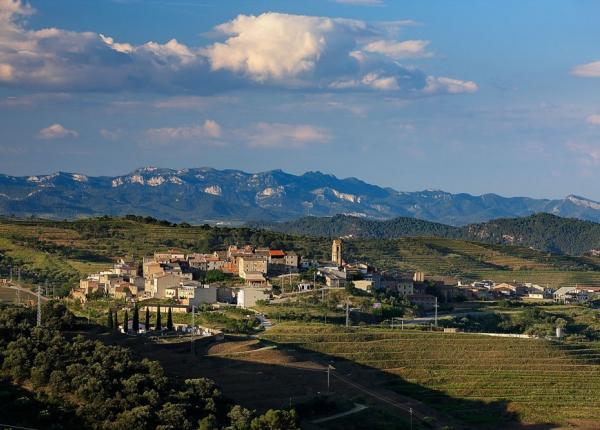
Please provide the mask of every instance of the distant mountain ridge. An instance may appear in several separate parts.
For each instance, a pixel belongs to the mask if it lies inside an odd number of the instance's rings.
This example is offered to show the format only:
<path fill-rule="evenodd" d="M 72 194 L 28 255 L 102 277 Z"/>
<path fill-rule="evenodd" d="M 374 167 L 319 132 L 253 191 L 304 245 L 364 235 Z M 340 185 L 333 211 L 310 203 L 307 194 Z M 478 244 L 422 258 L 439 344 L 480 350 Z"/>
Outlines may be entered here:
<path fill-rule="evenodd" d="M 312 217 L 304 217 L 297 220 L 279 223 L 256 222 L 246 224 L 251 227 L 267 229 L 289 234 L 324 237 L 343 237 L 389 239 L 412 236 L 441 237 L 497 244 L 507 244 L 531 247 L 539 250 L 572 255 L 580 255 L 594 249 L 600 249 L 600 224 L 574 219 L 563 218 L 550 214 L 541 213 L 520 218 L 505 218 L 458 227 L 411 218 L 401 217 L 385 221 L 371 220 L 341 215 L 326 218 Z"/>
<path fill-rule="evenodd" d="M 497 218 L 520 217 L 542 212 L 568 217 L 600 222 L 600 203 L 585 198 L 572 195 L 562 199 L 536 199 L 524 197 L 504 197 L 492 194 L 477 196 L 430 190 L 415 192 L 402 192 L 369 184 L 356 178 L 340 179 L 332 175 L 315 172 L 294 175 L 278 170 L 252 174 L 237 170 L 219 170 L 207 167 L 176 170 L 152 167 L 144 167 L 125 175 L 92 177 L 78 173 L 59 172 L 51 175 L 27 176 L 20 177 L 0 175 L 0 215 L 35 216 L 56 219 L 104 215 L 122 215 L 132 213 L 180 222 L 200 223 L 215 221 L 241 223 L 251 220 L 286 221 L 309 215 L 322 217 L 343 214 L 364 218 L 384 220 L 399 217 L 409 217 L 457 226 L 486 221 Z"/>

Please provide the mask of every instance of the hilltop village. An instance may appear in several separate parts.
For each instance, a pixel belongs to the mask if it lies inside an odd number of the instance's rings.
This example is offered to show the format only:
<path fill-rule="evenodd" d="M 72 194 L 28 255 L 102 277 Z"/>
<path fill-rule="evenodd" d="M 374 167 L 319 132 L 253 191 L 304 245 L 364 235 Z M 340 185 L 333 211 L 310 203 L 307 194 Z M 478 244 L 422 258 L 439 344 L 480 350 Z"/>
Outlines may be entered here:
<path fill-rule="evenodd" d="M 547 300 L 563 303 L 580 303 L 588 301 L 600 292 L 600 288 L 582 285 L 555 289 L 531 283 L 511 283 L 488 280 L 464 283 L 449 277 L 430 277 L 421 272 L 382 271 L 364 262 L 347 262 L 344 258 L 344 243 L 340 238 L 332 241 L 331 257 L 330 261 L 318 261 L 304 258 L 288 250 L 233 245 L 222 251 L 205 254 L 176 251 L 157 252 L 139 262 L 122 257 L 111 269 L 92 274 L 80 280 L 79 287 L 71 290 L 71 298 L 83 303 L 92 298 L 108 297 L 143 306 L 147 303 L 151 312 L 166 302 L 173 312 L 187 313 L 203 305 L 225 304 L 245 308 L 252 308 L 259 302 L 267 303 L 271 300 L 284 298 L 294 294 L 321 289 L 352 289 L 369 293 L 381 293 L 403 299 L 422 312 L 433 310 L 438 304 L 478 300 L 516 299 Z"/>

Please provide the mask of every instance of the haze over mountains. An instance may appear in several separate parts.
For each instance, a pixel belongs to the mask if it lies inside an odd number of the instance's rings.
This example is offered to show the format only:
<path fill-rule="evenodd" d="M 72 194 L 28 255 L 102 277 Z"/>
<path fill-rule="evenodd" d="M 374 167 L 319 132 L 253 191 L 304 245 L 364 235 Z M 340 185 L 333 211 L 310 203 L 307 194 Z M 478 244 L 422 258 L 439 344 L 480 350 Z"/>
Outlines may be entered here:
<path fill-rule="evenodd" d="M 49 175 L 15 177 L 0 174 L 0 213 L 4 215 L 35 216 L 57 219 L 104 215 L 123 215 L 131 213 L 165 219 L 175 222 L 203 223 L 208 221 L 245 222 L 250 220 L 285 221 L 305 216 L 331 216 L 339 214 L 383 220 L 398 217 L 409 217 L 458 226 L 504 217 L 520 217 L 542 212 L 585 220 L 600 221 L 600 203 L 572 195 L 562 199 L 538 199 L 523 197 L 504 197 L 492 194 L 477 196 L 463 193 L 453 194 L 442 191 L 403 192 L 370 184 L 355 178 L 340 179 L 332 175 L 316 172 L 294 175 L 277 170 L 253 174 L 235 170 L 217 170 L 208 167 L 176 170 L 152 167 L 144 167 L 125 175 L 92 177 L 81 174 L 61 172 Z"/>

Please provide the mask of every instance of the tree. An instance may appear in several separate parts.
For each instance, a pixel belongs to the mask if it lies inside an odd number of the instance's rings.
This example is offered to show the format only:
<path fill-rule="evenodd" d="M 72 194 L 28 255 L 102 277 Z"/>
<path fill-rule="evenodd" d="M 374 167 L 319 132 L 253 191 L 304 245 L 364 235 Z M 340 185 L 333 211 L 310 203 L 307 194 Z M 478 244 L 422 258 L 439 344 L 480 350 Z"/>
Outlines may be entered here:
<path fill-rule="evenodd" d="M 125 310 L 124 319 L 124 332 L 127 333 L 128 331 L 128 326 L 129 328 L 128 322 L 129 318 L 128 316 L 128 312 L 129 311 Z"/>
<path fill-rule="evenodd" d="M 150 314 L 148 306 L 146 306 L 145 321 L 145 325 L 146 331 L 149 331 L 150 329 Z"/>
<path fill-rule="evenodd" d="M 158 305 L 157 308 L 157 313 L 156 317 L 155 330 L 159 331 L 162 330 L 161 316 L 160 305 Z"/>
<path fill-rule="evenodd" d="M 234 405 L 231 409 L 228 414 L 230 421 L 232 430 L 250 430 L 253 417 L 253 412 L 238 405 Z"/>
<path fill-rule="evenodd" d="M 119 311 L 115 310 L 114 323 L 114 330 L 118 332 L 119 328 L 118 316 L 118 312 Z"/>
<path fill-rule="evenodd" d="M 133 311 L 133 315 L 132 328 L 133 332 L 137 334 L 139 330 L 139 310 L 137 304 L 134 307 Z"/>
<path fill-rule="evenodd" d="M 114 324 L 112 310 L 110 309 L 108 310 L 107 321 L 107 327 L 109 331 L 113 331 L 114 329 Z"/>
<path fill-rule="evenodd" d="M 270 409 L 265 414 L 255 418 L 252 420 L 251 429 L 254 430 L 296 430 L 300 429 L 297 417 L 295 410 L 288 411 L 282 410 L 274 410 Z"/>
<path fill-rule="evenodd" d="M 168 308 L 167 323 L 167 330 L 169 331 L 173 331 L 174 329 L 172 315 L 172 308 L 170 307 Z"/>
<path fill-rule="evenodd" d="M 198 429 L 201 430 L 218 430 L 219 428 L 218 421 L 214 414 L 209 414 L 209 415 L 200 420 Z"/>

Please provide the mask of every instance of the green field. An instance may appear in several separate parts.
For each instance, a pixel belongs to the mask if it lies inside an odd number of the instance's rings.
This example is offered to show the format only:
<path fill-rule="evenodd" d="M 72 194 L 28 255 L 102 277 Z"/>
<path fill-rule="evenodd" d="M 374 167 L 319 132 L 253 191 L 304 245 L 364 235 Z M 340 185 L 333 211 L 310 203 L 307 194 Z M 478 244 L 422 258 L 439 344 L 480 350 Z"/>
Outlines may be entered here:
<path fill-rule="evenodd" d="M 337 328 L 332 326 L 280 324 L 264 334 L 263 339 L 282 345 L 317 352 L 339 361 L 349 361 L 384 373 L 389 376 L 387 384 L 389 389 L 424 402 L 444 413 L 471 425 L 508 423 L 515 420 L 525 423 L 564 425 L 573 420 L 599 420 L 600 400 L 600 347 L 592 343 L 559 343 L 536 339 L 497 338 L 479 335 L 390 330 L 367 328 Z"/>

